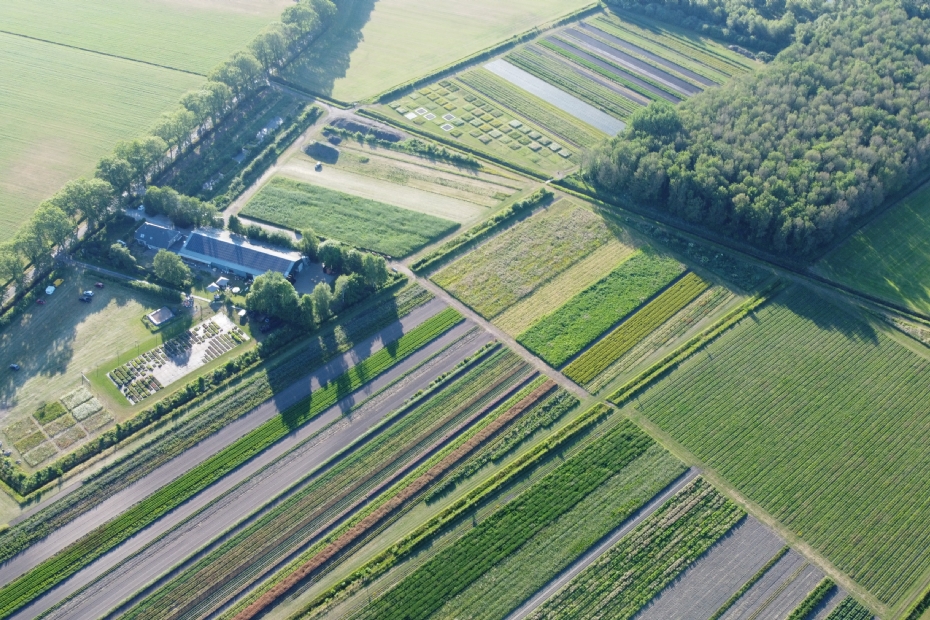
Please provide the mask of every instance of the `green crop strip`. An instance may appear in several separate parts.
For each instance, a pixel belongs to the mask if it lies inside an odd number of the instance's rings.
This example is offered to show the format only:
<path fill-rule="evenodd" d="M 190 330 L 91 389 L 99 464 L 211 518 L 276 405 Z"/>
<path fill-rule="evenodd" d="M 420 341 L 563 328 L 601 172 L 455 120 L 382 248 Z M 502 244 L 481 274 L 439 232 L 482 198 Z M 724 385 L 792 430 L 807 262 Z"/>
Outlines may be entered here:
<path fill-rule="evenodd" d="M 450 547 L 437 554 L 398 585 L 363 611 L 359 617 L 366 620 L 425 619 L 437 610 L 449 598 L 461 592 L 493 566 L 511 554 L 549 523 L 570 510 L 587 495 L 645 451 L 653 441 L 628 422 L 623 422 L 601 439 L 588 446 L 518 497 L 495 513 Z"/>
<path fill-rule="evenodd" d="M 786 620 L 806 620 L 811 616 L 813 612 L 836 588 L 834 582 L 828 578 L 824 578 L 817 587 L 808 594 L 798 607 L 794 609 Z"/>
<path fill-rule="evenodd" d="M 872 620 L 874 616 L 871 611 L 864 607 L 851 597 L 847 597 L 833 610 L 826 620 Z M 906 620 L 916 620 L 920 614 L 916 616 L 907 615 Z"/>
<path fill-rule="evenodd" d="M 302 401 L 289 408 L 156 492 L 115 519 L 103 525 L 64 550 L 0 589 L 0 618 L 6 617 L 44 592 L 73 574 L 171 510 L 322 412 L 344 397 L 388 370 L 464 319 L 453 308 L 447 308 L 353 367 Z"/>
<path fill-rule="evenodd" d="M 533 620 L 584 620 L 604 617 L 604 609 L 609 609 L 610 620 L 628 620 L 746 515 L 739 508 L 719 494 L 704 479 L 698 478 L 670 500 L 581 573 L 529 618 Z"/>
<path fill-rule="evenodd" d="M 647 299 L 665 287 L 683 272 L 685 267 L 673 259 L 661 256 L 649 250 L 644 250 L 630 257 L 608 275 L 571 299 L 558 309 L 540 320 L 517 338 L 518 342 L 538 355 L 553 367 L 559 367 L 607 330 L 638 307 Z"/>
<path fill-rule="evenodd" d="M 602 372 L 639 342 L 672 317 L 707 289 L 709 284 L 693 273 L 689 273 L 636 313 L 620 326 L 568 365 L 564 370 L 565 375 L 582 385 L 586 386 Z"/>

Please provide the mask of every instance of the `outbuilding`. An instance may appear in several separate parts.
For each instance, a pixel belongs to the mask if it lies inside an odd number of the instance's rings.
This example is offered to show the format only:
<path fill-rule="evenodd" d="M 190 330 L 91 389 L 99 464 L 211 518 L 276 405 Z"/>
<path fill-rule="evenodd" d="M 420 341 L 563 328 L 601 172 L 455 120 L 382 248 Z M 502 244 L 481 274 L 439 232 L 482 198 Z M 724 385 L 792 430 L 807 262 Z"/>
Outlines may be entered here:
<path fill-rule="evenodd" d="M 150 250 L 168 249 L 182 238 L 182 234 L 178 231 L 161 226 L 148 222 L 146 222 L 136 230 L 134 237 L 136 241 L 143 245 Z"/>
<path fill-rule="evenodd" d="M 282 251 L 253 244 L 241 237 L 232 235 L 226 231 L 220 231 L 209 229 L 201 229 L 190 234 L 179 252 L 180 256 L 186 260 L 235 274 L 244 277 L 261 275 L 269 271 L 278 272 L 286 276 L 298 270 L 303 258 L 299 253 Z"/>

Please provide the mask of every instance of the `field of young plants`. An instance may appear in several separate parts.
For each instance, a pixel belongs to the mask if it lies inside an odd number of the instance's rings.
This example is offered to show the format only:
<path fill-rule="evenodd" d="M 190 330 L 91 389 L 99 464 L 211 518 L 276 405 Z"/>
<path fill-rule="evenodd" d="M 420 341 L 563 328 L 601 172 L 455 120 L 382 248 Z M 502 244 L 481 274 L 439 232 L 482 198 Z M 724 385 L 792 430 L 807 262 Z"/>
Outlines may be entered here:
<path fill-rule="evenodd" d="M 612 620 L 626 620 L 632 617 L 670 582 L 746 516 L 737 506 L 722 496 L 702 478 L 698 478 L 677 494 L 573 580 L 530 616 L 533 620 L 608 618 Z"/>
<path fill-rule="evenodd" d="M 895 607 L 903 595 L 930 567 L 926 527 L 930 499 L 921 474 L 930 464 L 922 438 L 930 428 L 926 405 L 929 359 L 891 340 L 879 324 L 870 323 L 796 286 L 776 297 L 637 398 L 634 407 L 815 548 L 884 604 Z"/>
<path fill-rule="evenodd" d="M 486 318 L 493 318 L 517 302 L 525 298 L 582 259 L 614 240 L 619 234 L 599 216 L 568 201 L 560 201 L 542 213 L 520 222 L 438 272 L 431 279 Z"/>
<path fill-rule="evenodd" d="M 611 273 L 574 297 L 553 313 L 541 319 L 517 338 L 519 342 L 554 367 L 559 367 L 634 310 L 669 284 L 685 270 L 684 265 L 669 257 L 660 255 L 648 249 L 640 251 L 623 262 Z"/>
<path fill-rule="evenodd" d="M 367 619 L 404 617 L 412 620 L 430 617 L 455 597 L 461 595 L 493 568 L 508 567 L 512 579 L 514 566 L 507 566 L 506 561 L 515 556 L 520 564 L 530 559 L 513 555 L 548 526 L 558 527 L 556 522 L 642 455 L 654 444 L 646 435 L 627 422 L 623 422 L 568 460 L 539 482 L 507 504 L 449 547 L 445 548 L 361 612 L 358 617 Z M 638 498 L 625 506 L 626 515 L 652 496 L 643 489 L 633 495 Z M 557 562 L 536 578 L 542 586 L 559 569 Z M 658 480 L 652 481 L 656 492 L 682 470 L 671 468 L 664 484 Z M 517 595 L 508 605 L 515 607 L 521 602 Z M 479 590 L 492 586 L 492 582 L 486 582 Z M 473 592 L 472 596 L 481 598 L 480 592 Z M 618 515 L 618 523 L 625 515 Z M 508 603 L 503 602 L 504 612 Z"/>

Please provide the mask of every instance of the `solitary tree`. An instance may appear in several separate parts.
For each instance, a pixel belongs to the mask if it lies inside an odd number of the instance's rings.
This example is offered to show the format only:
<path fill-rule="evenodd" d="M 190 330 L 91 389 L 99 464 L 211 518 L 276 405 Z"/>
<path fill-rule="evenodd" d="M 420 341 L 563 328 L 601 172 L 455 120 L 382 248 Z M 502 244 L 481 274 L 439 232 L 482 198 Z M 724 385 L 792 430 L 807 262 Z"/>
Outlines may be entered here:
<path fill-rule="evenodd" d="M 343 253 L 341 245 L 337 242 L 333 240 L 327 240 L 320 244 L 318 250 L 318 257 L 320 261 L 325 267 L 334 271 L 341 271 L 343 266 Z"/>
<path fill-rule="evenodd" d="M 314 307 L 318 322 L 322 322 L 330 317 L 332 313 L 332 294 L 328 285 L 324 282 L 319 282 L 313 290 L 312 295 Z"/>
<path fill-rule="evenodd" d="M 164 281 L 170 284 L 180 287 L 186 286 L 191 280 L 192 276 L 190 269 L 186 266 L 178 255 L 163 249 L 156 254 L 153 263 L 154 271 L 157 276 Z"/>
<path fill-rule="evenodd" d="M 312 260 L 316 260 L 318 256 L 319 246 L 319 239 L 314 231 L 309 227 L 301 230 L 301 238 L 298 244 L 299 251 L 305 256 Z"/>
<path fill-rule="evenodd" d="M 297 322 L 300 318 L 299 299 L 296 290 L 279 272 L 270 272 L 256 277 L 246 300 L 247 307 L 250 311 L 264 313 L 281 319 L 288 322 Z"/>
<path fill-rule="evenodd" d="M 109 249 L 108 256 L 111 263 L 118 268 L 122 268 L 124 269 L 134 267 L 136 263 L 136 261 L 129 250 L 124 246 L 115 242 Z"/>
<path fill-rule="evenodd" d="M 362 262 L 362 273 L 366 285 L 374 289 L 379 288 L 385 284 L 389 276 L 387 265 L 385 258 L 366 253 L 363 257 Z"/>

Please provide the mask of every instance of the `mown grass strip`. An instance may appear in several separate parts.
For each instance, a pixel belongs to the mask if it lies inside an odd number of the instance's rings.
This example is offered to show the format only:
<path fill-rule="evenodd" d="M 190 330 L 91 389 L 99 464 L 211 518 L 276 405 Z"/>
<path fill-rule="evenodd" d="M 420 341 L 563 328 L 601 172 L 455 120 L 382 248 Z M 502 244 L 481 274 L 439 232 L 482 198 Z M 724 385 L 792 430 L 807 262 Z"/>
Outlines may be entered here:
<path fill-rule="evenodd" d="M 302 401 L 289 408 L 156 492 L 115 519 L 103 525 L 27 573 L 0 589 L 0 618 L 5 618 L 50 588 L 83 568 L 108 551 L 288 434 L 366 383 L 372 380 L 463 320 L 462 316 L 452 308 L 447 308 L 353 367 Z"/>
<path fill-rule="evenodd" d="M 808 594 L 798 607 L 794 609 L 786 620 L 807 620 L 818 606 L 837 588 L 835 584 L 830 578 L 825 578 L 819 583 L 817 587 Z"/>
<path fill-rule="evenodd" d="M 615 361 L 705 291 L 710 284 L 692 272 L 686 275 L 645 306 L 607 336 L 597 343 L 568 365 L 563 371 L 565 375 L 582 385 L 587 385 Z"/>
<path fill-rule="evenodd" d="M 778 552 L 755 574 L 714 613 L 708 620 L 718 620 L 757 582 L 785 555 L 790 551 L 790 547 L 785 546 Z"/>
<path fill-rule="evenodd" d="M 604 609 L 609 607 L 611 620 L 628 620 L 727 532 L 745 517 L 745 513 L 715 490 L 701 478 L 697 478 L 638 526 L 531 615 L 531 620 L 583 620 L 603 617 Z"/>
<path fill-rule="evenodd" d="M 554 367 L 559 367 L 651 297 L 668 285 L 684 271 L 684 266 L 674 259 L 659 255 L 647 249 L 639 252 L 620 264 L 615 270 L 574 297 L 557 310 L 544 317 L 518 337 L 517 341 Z"/>
<path fill-rule="evenodd" d="M 572 508 L 592 491 L 644 452 L 653 441 L 629 422 L 625 422 L 566 462 L 514 500 L 503 507 L 451 546 L 441 551 L 386 594 L 377 600 L 358 616 L 365 620 L 423 620 L 440 608 L 447 599 L 461 592 L 497 563 L 507 557 L 548 524 Z"/>

